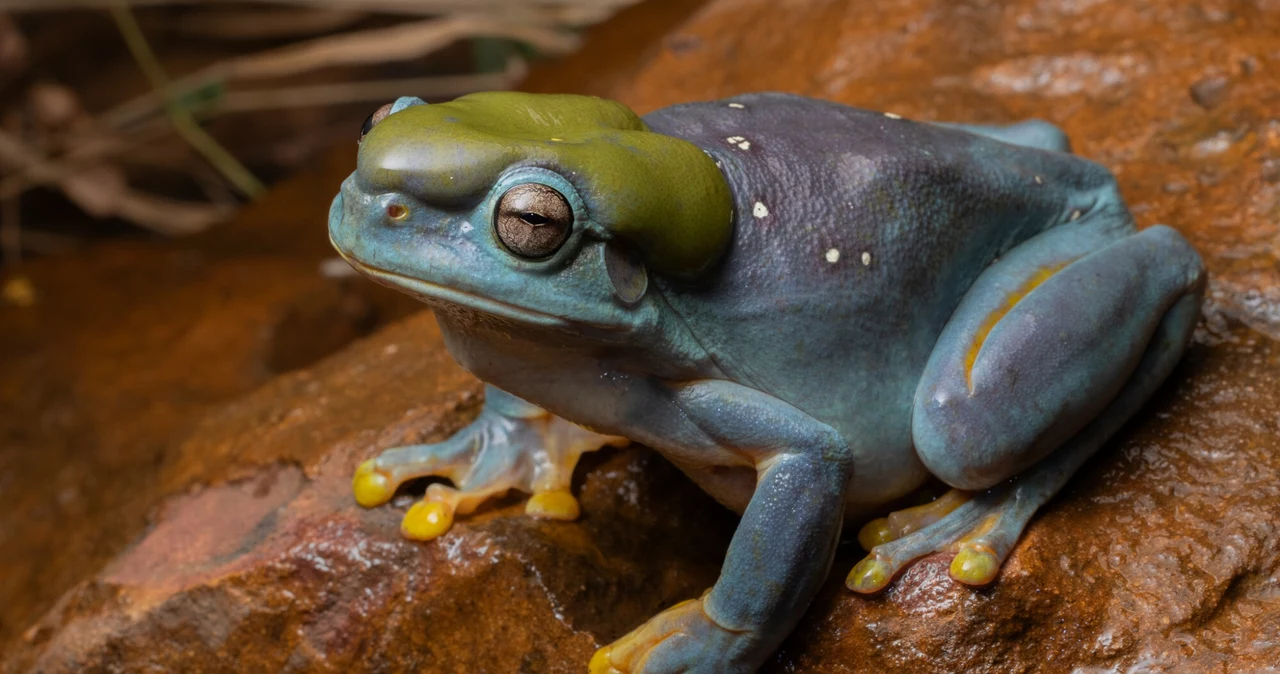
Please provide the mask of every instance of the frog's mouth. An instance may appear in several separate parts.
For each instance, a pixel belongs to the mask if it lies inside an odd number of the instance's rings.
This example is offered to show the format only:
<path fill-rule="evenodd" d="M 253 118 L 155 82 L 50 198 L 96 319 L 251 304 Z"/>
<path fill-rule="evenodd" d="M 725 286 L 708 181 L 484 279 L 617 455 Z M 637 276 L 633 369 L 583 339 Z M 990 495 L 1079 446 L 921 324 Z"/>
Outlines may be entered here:
<path fill-rule="evenodd" d="M 422 299 L 444 302 L 465 307 L 517 322 L 550 328 L 569 329 L 572 324 L 559 317 L 463 291 L 439 285 L 394 272 L 369 266 L 342 253 L 343 258 L 358 271 L 378 282 L 410 293 Z"/>

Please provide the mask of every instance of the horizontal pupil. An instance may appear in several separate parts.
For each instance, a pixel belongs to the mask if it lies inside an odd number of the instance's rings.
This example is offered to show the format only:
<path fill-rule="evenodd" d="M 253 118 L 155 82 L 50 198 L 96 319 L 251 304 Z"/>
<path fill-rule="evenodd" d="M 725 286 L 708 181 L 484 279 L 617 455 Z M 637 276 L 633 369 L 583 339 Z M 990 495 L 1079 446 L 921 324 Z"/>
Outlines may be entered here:
<path fill-rule="evenodd" d="M 545 224 L 549 221 L 546 217 L 536 213 L 524 213 L 520 215 L 521 219 L 528 224 L 536 226 Z"/>

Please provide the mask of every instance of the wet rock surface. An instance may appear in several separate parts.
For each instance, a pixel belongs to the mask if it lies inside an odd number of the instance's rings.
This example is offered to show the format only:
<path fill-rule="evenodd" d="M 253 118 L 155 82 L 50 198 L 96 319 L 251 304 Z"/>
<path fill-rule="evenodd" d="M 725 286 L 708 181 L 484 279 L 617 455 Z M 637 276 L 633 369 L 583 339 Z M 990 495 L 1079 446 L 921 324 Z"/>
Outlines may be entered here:
<path fill-rule="evenodd" d="M 160 469 L 158 481 L 167 487 L 197 485 L 162 505 L 146 535 L 88 582 L 76 587 L 28 631 L 8 664 L 10 671 L 158 670 L 164 671 L 405 671 L 488 672 L 557 671 L 590 658 L 598 635 L 618 636 L 639 620 L 713 583 L 734 519 L 657 456 L 641 447 L 589 457 L 575 486 L 586 516 L 571 525 L 524 518 L 520 500 L 498 503 L 467 519 L 428 546 L 407 541 L 399 533 L 400 518 L 414 498 L 407 493 L 387 507 L 364 511 L 350 497 L 351 473 L 373 448 L 443 439 L 478 409 L 480 386 L 447 359 L 431 315 L 422 314 L 381 331 L 312 369 L 286 375 L 205 417 Z M 200 487 L 206 475 L 229 475 L 226 481 Z"/>
<path fill-rule="evenodd" d="M 140 242 L 101 246 L 89 254 L 31 264 L 21 270 L 36 294 L 32 307 L 0 303 L 0 495 L 6 503 L 0 514 L 0 644 L 23 629 L 71 585 L 98 569 L 144 529 L 147 512 L 165 492 L 157 481 L 157 468 L 171 458 L 172 446 L 201 414 L 256 388 L 282 372 L 307 365 L 386 322 L 419 308 L 395 294 L 354 279 L 327 278 L 319 272 L 320 261 L 328 255 L 322 227 L 324 205 L 310 196 L 330 189 L 331 179 L 314 173 L 282 186 L 276 204 L 250 209 L 236 226 L 207 237 L 163 244 Z M 353 160 L 350 153 L 333 159 L 335 169 Z"/>
<path fill-rule="evenodd" d="M 999 122 L 1039 116 L 1065 128 L 1076 151 L 1114 170 L 1140 224 L 1166 223 L 1182 231 L 1205 256 L 1211 274 L 1210 301 L 1188 357 L 1156 400 L 1035 519 L 994 587 L 979 590 L 958 587 L 947 578 L 947 558 L 922 560 L 877 599 L 855 597 L 842 588 L 843 573 L 860 557 L 856 544 L 845 545 L 827 588 L 766 670 L 780 672 L 1273 671 L 1280 659 L 1280 359 L 1280 183 L 1274 168 L 1280 161 L 1280 6 L 1273 2 L 1088 2 L 1029 0 L 1001 3 L 902 1 L 881 3 L 775 3 L 764 0 L 724 0 L 712 3 L 667 40 L 660 56 L 618 97 L 642 110 L 762 88 L 791 91 L 926 120 Z"/>
<path fill-rule="evenodd" d="M 390 298 L 316 274 L 324 232 L 275 227 L 244 234 L 269 221 L 321 222 L 330 191 L 353 162 L 349 150 L 321 175 L 300 178 L 251 213 L 229 235 L 141 254 L 119 246 L 80 260 L 75 274 L 51 264 L 31 272 L 42 299 L 34 310 L 0 309 L 0 394 L 16 403 L 0 414 L 0 492 L 10 506 L 0 517 L 0 559 L 0 637 L 5 671 L 226 670 L 581 672 L 594 646 L 619 636 L 664 605 L 695 595 L 713 580 L 734 521 L 663 461 L 640 448 L 594 456 L 577 473 L 584 518 L 575 524 L 537 522 L 522 516 L 518 499 L 493 505 L 432 544 L 405 543 L 396 530 L 407 496 L 374 511 L 355 508 L 347 493 L 353 465 L 385 446 L 444 438 L 475 411 L 479 386 L 446 358 L 429 315 L 413 316 L 348 344 L 405 311 Z M 1174 225 L 1202 251 L 1213 277 L 1204 322 L 1186 360 L 1156 399 L 1034 520 L 994 587 L 974 591 L 951 583 L 940 555 L 911 567 L 883 595 L 868 599 L 843 590 L 843 575 L 860 555 L 854 543 L 844 545 L 829 583 L 767 672 L 1272 672 L 1280 657 L 1280 197 L 1280 11 L 1275 1 L 1157 2 L 1026 0 L 1000 3 L 712 0 L 686 23 L 657 41 L 643 68 L 624 67 L 625 79 L 593 75 L 592 88 L 646 111 L 671 103 L 770 88 L 807 94 L 920 119 L 993 122 L 1040 116 L 1066 128 L 1078 152 L 1112 167 L 1140 223 Z M 320 335 L 288 349 L 289 335 Z"/>

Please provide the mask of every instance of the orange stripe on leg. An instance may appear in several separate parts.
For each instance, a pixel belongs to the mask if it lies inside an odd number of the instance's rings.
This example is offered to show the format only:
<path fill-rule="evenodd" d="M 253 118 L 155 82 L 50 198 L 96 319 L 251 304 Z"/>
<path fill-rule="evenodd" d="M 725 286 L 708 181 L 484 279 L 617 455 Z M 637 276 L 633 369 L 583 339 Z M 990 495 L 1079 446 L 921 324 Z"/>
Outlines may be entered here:
<path fill-rule="evenodd" d="M 1003 305 L 991 313 L 981 325 L 975 335 L 975 339 L 966 356 L 965 365 L 965 372 L 966 382 L 969 392 L 973 393 L 972 371 L 980 351 L 989 334 L 998 322 L 1006 315 L 1021 301 L 1035 289 L 1073 261 L 1064 262 L 1044 267 L 1038 270 L 1017 289 L 1008 295 Z"/>

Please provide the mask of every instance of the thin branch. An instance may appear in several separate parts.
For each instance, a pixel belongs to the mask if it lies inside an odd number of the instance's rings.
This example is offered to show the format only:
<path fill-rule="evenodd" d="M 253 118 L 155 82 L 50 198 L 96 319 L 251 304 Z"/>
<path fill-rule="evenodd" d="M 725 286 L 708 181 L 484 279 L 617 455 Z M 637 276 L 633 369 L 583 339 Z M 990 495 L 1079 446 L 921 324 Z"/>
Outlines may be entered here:
<path fill-rule="evenodd" d="M 165 235 L 184 235 L 201 231 L 227 218 L 234 209 L 226 206 L 172 200 L 131 190 L 126 187 L 116 194 L 105 208 L 112 214 L 125 218 L 137 225 Z M 57 186 L 70 196 L 69 191 L 79 176 L 75 169 L 87 168 L 79 166 L 74 167 L 48 160 L 37 152 L 25 146 L 12 135 L 0 129 L 0 162 L 17 166 L 22 173 L 18 181 L 5 180 L 5 191 L 0 191 L 0 201 L 11 199 L 33 185 Z M 85 203 L 77 202 L 83 208 Z"/>
<path fill-rule="evenodd" d="M 318 8 L 265 8 L 236 11 L 218 10 L 183 13 L 162 23 L 163 27 L 188 34 L 227 39 L 252 40 L 286 38 L 303 38 L 339 30 L 368 16 L 365 12 L 353 10 Z"/>
<path fill-rule="evenodd" d="M 202 129 L 187 110 L 179 105 L 169 89 L 168 79 L 146 40 L 127 5 L 118 3 L 111 6 L 111 13 L 132 55 L 150 82 L 154 90 L 163 97 L 167 111 L 176 131 L 195 149 L 203 155 L 240 191 L 251 198 L 256 198 L 265 192 L 265 186 L 235 158 Z"/>
<path fill-rule="evenodd" d="M 461 39 L 476 37 L 494 37 L 512 39 L 549 53 L 563 53 L 574 50 L 580 42 L 578 37 L 562 30 L 512 23 L 488 17 L 472 16 L 458 16 L 444 19 L 407 22 L 392 26 L 321 38 L 238 58 L 225 63 L 223 73 L 228 79 L 258 79 L 291 76 L 328 67 L 406 61 L 424 57 Z"/>
<path fill-rule="evenodd" d="M 508 73 L 397 79 L 365 82 L 228 92 L 215 106 L 218 113 L 238 113 L 294 107 L 308 107 L 359 102 L 386 101 L 405 95 L 411 95 L 426 99 L 452 98 L 470 92 L 508 89 L 522 77 Z"/>
<path fill-rule="evenodd" d="M 637 0 L 502 0 L 249 0 L 256 3 L 269 4 L 288 4 L 340 9 L 351 9 L 366 12 L 413 15 L 431 15 L 452 12 L 498 12 L 526 8 L 532 5 L 544 8 L 582 8 L 616 10 L 634 4 Z M 45 11 L 81 8 L 106 8 L 122 3 L 122 0 L 0 0 L 0 11 Z M 123 0 L 123 4 L 131 6 L 146 6 L 192 4 L 208 4 L 208 0 Z"/>
<path fill-rule="evenodd" d="M 547 53 L 556 54 L 572 51 L 579 44 L 579 38 L 565 31 L 534 25 L 520 25 L 483 17 L 452 17 L 415 22 L 319 38 L 217 63 L 172 82 L 168 90 L 179 99 L 207 87 L 224 85 L 230 81 L 293 76 L 331 66 L 407 61 L 423 57 L 462 39 L 473 37 L 498 37 L 521 41 Z M 122 130 L 154 113 L 160 105 L 160 99 L 152 92 L 118 105 L 100 117 L 103 125 Z"/>

